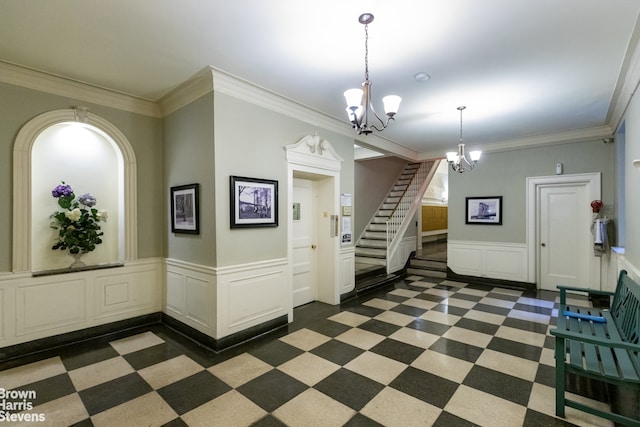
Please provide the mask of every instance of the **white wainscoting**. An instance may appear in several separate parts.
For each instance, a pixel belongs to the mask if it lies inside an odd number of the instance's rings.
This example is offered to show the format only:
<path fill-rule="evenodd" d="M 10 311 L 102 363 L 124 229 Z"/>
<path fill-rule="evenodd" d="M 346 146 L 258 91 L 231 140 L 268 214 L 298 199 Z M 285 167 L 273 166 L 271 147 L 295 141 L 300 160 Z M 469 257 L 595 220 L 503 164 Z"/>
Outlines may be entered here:
<path fill-rule="evenodd" d="M 289 281 L 288 260 L 284 258 L 229 267 L 217 268 L 218 298 L 217 302 L 218 314 L 217 334 L 213 337 L 218 339 L 277 318 L 286 314 L 289 322 L 293 320 L 293 306 L 292 285 Z"/>
<path fill-rule="evenodd" d="M 163 285 L 161 259 L 148 259 L 129 262 L 124 266 L 120 267 L 34 277 L 26 273 L 0 275 L 0 347 L 18 344 L 38 339 L 79 330 L 160 311 L 162 304 Z"/>
<path fill-rule="evenodd" d="M 207 335 L 214 337 L 216 328 L 216 277 L 214 268 L 194 264 L 172 259 L 166 259 L 166 298 L 164 310 L 166 314 Z"/>
<path fill-rule="evenodd" d="M 340 263 L 339 267 L 340 273 L 340 294 L 344 294 L 353 291 L 355 288 L 355 246 L 349 246 L 351 247 L 341 248 L 340 253 Z"/>
<path fill-rule="evenodd" d="M 399 244 L 397 249 L 392 259 L 387 259 L 388 265 L 387 272 L 392 273 L 403 269 L 410 256 L 412 252 L 416 251 L 416 236 L 405 236 Z"/>
<path fill-rule="evenodd" d="M 527 281 L 528 274 L 527 265 L 527 248 L 525 244 L 464 241 L 447 240 L 447 265 L 456 274 L 523 282 Z"/>
<path fill-rule="evenodd" d="M 166 259 L 166 300 L 164 310 L 166 314 L 211 337 L 219 339 L 285 315 L 291 320 L 293 315 L 293 305 L 291 285 L 288 280 L 288 266 L 286 258 L 220 268 L 215 268 L 192 264 L 172 259 Z"/>
<path fill-rule="evenodd" d="M 615 263 L 612 268 L 615 272 L 615 277 L 613 282 L 609 289 L 605 289 L 610 291 L 614 291 L 616 286 L 619 273 L 622 270 L 626 270 L 629 277 L 636 281 L 640 282 L 640 269 L 634 265 L 630 263 L 624 254 L 624 250 L 617 252 L 615 256 L 616 257 L 612 256 L 612 262 Z"/>

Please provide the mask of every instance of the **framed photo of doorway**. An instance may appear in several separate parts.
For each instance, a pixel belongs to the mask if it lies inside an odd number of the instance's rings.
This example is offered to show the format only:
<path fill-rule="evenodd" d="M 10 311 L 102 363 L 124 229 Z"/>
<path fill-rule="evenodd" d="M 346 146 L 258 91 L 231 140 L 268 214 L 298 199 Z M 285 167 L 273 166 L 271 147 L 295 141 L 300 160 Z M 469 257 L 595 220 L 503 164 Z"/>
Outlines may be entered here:
<path fill-rule="evenodd" d="M 502 196 L 492 196 L 488 197 L 467 197 L 466 200 L 465 210 L 466 214 L 466 224 L 502 225 Z"/>
<path fill-rule="evenodd" d="M 273 180 L 235 176 L 230 176 L 230 212 L 231 228 L 274 227 L 278 227 L 278 181 Z"/>

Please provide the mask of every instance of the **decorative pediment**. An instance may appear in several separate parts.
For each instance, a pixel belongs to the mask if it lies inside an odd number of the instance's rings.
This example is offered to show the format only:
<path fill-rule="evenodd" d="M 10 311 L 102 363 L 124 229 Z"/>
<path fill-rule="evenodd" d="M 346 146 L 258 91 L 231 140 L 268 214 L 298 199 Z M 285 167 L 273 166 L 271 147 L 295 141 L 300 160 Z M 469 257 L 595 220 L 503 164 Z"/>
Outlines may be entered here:
<path fill-rule="evenodd" d="M 287 160 L 290 162 L 315 166 L 321 166 L 327 169 L 336 170 L 340 170 L 343 158 L 339 156 L 329 141 L 323 139 L 317 135 L 308 135 L 299 140 L 297 143 L 285 146 Z"/>

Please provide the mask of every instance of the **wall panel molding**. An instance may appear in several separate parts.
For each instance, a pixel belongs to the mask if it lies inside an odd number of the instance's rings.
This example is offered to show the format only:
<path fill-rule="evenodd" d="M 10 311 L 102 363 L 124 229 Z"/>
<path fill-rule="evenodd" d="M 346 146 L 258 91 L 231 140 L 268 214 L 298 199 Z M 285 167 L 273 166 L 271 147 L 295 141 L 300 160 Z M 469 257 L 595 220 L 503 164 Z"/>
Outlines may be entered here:
<path fill-rule="evenodd" d="M 353 291 L 355 288 L 355 246 L 348 246 L 350 247 L 341 248 L 339 258 L 340 256 L 340 264 L 339 268 L 340 276 L 340 295 Z"/>
<path fill-rule="evenodd" d="M 527 248 L 525 244 L 490 242 L 459 241 L 449 240 L 447 246 L 447 265 L 455 274 L 523 282 L 527 282 Z"/>
<path fill-rule="evenodd" d="M 216 325 L 216 298 L 217 288 L 216 269 L 175 259 L 165 259 L 166 268 L 165 275 L 165 302 L 162 308 L 165 314 L 209 336 L 215 337 Z"/>
<path fill-rule="evenodd" d="M 75 331 L 161 311 L 164 281 L 162 279 L 163 264 L 161 258 L 150 258 L 128 263 L 122 267 L 118 267 L 33 277 L 26 274 L 4 274 L 0 276 L 0 347 L 4 347 Z"/>
<path fill-rule="evenodd" d="M 268 261 L 239 265 L 217 269 L 217 275 L 218 293 L 217 297 L 218 321 L 215 338 L 221 338 L 261 324 L 285 315 L 291 320 L 293 315 L 293 305 L 291 283 L 289 279 L 289 265 L 286 259 L 276 259 Z"/>
<path fill-rule="evenodd" d="M 166 259 L 166 298 L 163 311 L 169 316 L 215 339 L 220 339 L 280 317 L 284 315 L 292 316 L 292 292 L 290 283 L 287 279 L 289 270 L 287 259 L 276 259 L 216 268 L 199 265 L 173 259 Z"/>
<path fill-rule="evenodd" d="M 389 263 L 387 270 L 388 272 L 392 273 L 403 269 L 412 252 L 416 251 L 416 236 L 405 236 L 400 242 L 396 251 L 392 259 L 387 259 L 387 263 Z"/>

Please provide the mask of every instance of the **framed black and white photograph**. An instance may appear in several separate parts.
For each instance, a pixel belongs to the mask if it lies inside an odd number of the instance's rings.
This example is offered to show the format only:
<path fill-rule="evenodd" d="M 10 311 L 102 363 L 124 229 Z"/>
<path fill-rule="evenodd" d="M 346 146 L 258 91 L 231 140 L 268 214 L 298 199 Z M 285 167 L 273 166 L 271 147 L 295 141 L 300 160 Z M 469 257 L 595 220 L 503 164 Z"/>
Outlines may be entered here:
<path fill-rule="evenodd" d="M 494 196 L 490 197 L 466 197 L 466 224 L 477 224 L 498 225 L 502 225 L 502 196 Z"/>
<path fill-rule="evenodd" d="M 230 178 L 230 208 L 231 228 L 268 227 L 274 227 L 278 226 L 278 182 L 273 180 L 232 176 Z"/>
<path fill-rule="evenodd" d="M 199 183 L 179 186 L 171 187 L 170 191 L 171 199 L 171 229 L 173 233 L 199 234 Z"/>

